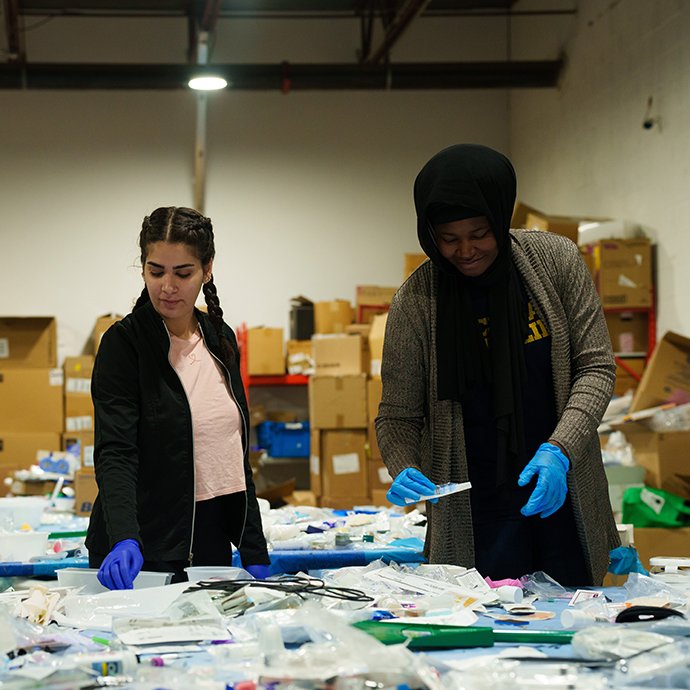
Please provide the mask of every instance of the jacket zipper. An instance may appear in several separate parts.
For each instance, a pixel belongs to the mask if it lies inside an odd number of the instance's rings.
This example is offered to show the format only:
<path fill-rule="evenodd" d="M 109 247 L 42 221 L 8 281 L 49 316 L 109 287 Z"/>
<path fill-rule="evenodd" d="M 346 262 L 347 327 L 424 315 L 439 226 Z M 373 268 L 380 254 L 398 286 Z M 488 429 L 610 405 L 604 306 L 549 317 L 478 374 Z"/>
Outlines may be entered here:
<path fill-rule="evenodd" d="M 207 350 L 227 374 L 227 387 L 240 415 L 242 422 L 243 433 L 242 438 L 243 454 L 242 463 L 244 472 L 244 464 L 247 451 L 249 438 L 248 437 L 249 432 L 247 421 L 234 392 L 232 384 L 232 378 L 228 369 L 221 359 L 215 355 L 211 349 L 206 343 L 206 340 L 200 323 L 199 325 L 200 333 Z M 245 511 L 243 523 L 237 546 L 238 551 L 242 544 L 248 513 L 248 502 L 247 489 L 245 485 Z"/>
<path fill-rule="evenodd" d="M 196 501 L 194 497 L 193 504 L 191 530 L 188 561 L 190 567 L 193 563 L 193 547 L 196 505 Z M 170 360 L 170 346 L 168 352 L 168 362 L 178 378 L 184 395 L 187 402 L 190 420 L 190 424 L 192 423 L 191 416 L 191 406 L 182 381 L 178 373 L 175 369 Z M 191 440 L 192 452 L 193 486 L 194 494 L 196 489 L 196 471 L 194 457 L 194 446 L 193 425 L 192 427 Z M 164 321 L 162 320 L 164 326 L 169 340 L 169 345 L 172 345 L 170 333 Z M 203 333 L 199 323 L 199 330 Z"/>

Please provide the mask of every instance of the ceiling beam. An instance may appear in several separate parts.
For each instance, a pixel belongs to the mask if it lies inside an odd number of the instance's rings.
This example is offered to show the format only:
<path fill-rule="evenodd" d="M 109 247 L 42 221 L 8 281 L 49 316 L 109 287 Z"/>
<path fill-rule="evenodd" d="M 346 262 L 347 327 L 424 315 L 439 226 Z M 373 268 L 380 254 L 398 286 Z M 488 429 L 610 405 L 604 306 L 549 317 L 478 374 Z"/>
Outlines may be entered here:
<path fill-rule="evenodd" d="M 372 51 L 362 60 L 363 64 L 370 65 L 375 65 L 380 63 L 389 56 L 391 50 L 395 44 L 416 18 L 424 11 L 430 0 L 403 0 L 399 8 L 386 28 L 384 37 L 378 47 Z"/>
<path fill-rule="evenodd" d="M 354 64 L 289 64 L 290 90 L 402 90 L 514 88 L 549 88 L 556 87 L 564 60 L 527 61 L 450 63 L 405 63 L 365 66 Z M 0 89 L 145 90 L 165 90 L 186 89 L 194 66 L 181 64 L 66 64 L 45 63 L 24 65 L 0 64 Z M 214 64 L 214 72 L 226 78 L 230 85 L 229 92 L 244 90 L 282 90 L 286 71 L 286 63 L 272 64 Z"/>
<path fill-rule="evenodd" d="M 18 0 L 3 0 L 3 10 L 6 38 L 7 43 L 8 61 L 12 63 L 23 64 L 26 59 L 23 36 L 22 32 L 19 25 L 19 4 Z"/>

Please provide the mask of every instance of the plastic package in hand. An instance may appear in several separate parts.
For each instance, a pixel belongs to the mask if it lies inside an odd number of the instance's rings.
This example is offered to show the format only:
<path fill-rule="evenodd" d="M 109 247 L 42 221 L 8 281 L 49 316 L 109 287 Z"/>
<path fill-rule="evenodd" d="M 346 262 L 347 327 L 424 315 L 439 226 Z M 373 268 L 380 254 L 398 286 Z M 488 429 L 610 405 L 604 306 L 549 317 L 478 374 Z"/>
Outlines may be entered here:
<path fill-rule="evenodd" d="M 642 564 L 635 548 L 631 546 L 620 546 L 610 551 L 609 555 L 610 561 L 608 572 L 615 574 L 628 574 L 632 572 L 647 575 L 649 574 Z"/>
<path fill-rule="evenodd" d="M 255 578 L 261 580 L 266 579 L 270 574 L 270 565 L 257 564 L 255 565 L 251 565 L 245 566 L 245 570 L 251 574 Z"/>
<path fill-rule="evenodd" d="M 518 486 L 526 486 L 536 474 L 537 480 L 536 485 L 528 501 L 521 510 L 522 515 L 529 516 L 538 514 L 543 518 L 549 517 L 557 511 L 564 503 L 568 488 L 566 475 L 570 464 L 568 459 L 557 446 L 547 443 L 543 443 L 521 473 L 518 480 Z"/>
<path fill-rule="evenodd" d="M 415 502 L 420 500 L 421 496 L 432 494 L 436 489 L 436 485 L 421 472 L 417 468 L 408 467 L 399 473 L 394 480 L 386 496 L 389 501 L 395 505 L 402 506 L 408 505 L 410 501 Z M 439 499 L 434 499 L 430 502 L 435 502 Z"/>
<path fill-rule="evenodd" d="M 101 584 L 111 590 L 117 590 L 132 589 L 134 580 L 142 568 L 144 560 L 138 542 L 132 539 L 126 539 L 115 544 L 98 571 L 97 578 Z"/>

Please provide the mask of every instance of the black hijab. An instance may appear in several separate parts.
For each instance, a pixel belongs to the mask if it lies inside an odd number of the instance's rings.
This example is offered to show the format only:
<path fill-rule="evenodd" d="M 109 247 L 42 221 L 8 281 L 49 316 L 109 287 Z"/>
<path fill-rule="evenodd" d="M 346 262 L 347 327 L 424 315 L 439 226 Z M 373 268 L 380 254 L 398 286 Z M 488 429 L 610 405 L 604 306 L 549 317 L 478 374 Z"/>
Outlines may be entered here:
<path fill-rule="evenodd" d="M 509 230 L 516 194 L 516 175 L 510 160 L 496 151 L 482 145 L 463 144 L 447 147 L 431 158 L 417 176 L 414 187 L 418 234 L 421 247 L 438 269 L 437 324 L 438 399 L 458 401 L 469 406 L 479 388 L 490 387 L 497 435 L 497 485 L 515 481 L 525 462 L 522 393 L 526 380 L 523 346 L 527 333 L 527 309 L 517 271 L 513 266 Z M 498 254 L 491 266 L 480 276 L 471 278 L 463 275 L 439 253 L 434 236 L 434 224 L 478 216 L 487 216 L 497 242 Z M 473 292 L 486 297 L 489 317 L 489 345 L 487 349 L 473 306 Z"/>

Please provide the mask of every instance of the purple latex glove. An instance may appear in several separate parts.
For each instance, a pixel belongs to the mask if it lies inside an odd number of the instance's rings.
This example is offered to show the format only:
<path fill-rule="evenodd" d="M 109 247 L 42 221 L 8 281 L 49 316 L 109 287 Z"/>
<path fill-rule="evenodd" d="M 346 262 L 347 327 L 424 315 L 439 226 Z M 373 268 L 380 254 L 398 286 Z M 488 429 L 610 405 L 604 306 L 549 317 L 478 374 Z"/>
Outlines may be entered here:
<path fill-rule="evenodd" d="M 262 580 L 266 579 L 270 574 L 270 565 L 255 564 L 257 565 L 251 565 L 245 566 L 245 570 L 250 573 L 253 577 L 257 579 Z"/>
<path fill-rule="evenodd" d="M 409 467 L 403 470 L 397 475 L 388 491 L 386 496 L 388 500 L 395 505 L 402 506 L 406 506 L 413 502 L 417 502 L 422 495 L 429 495 L 436 491 L 436 485 L 421 472 L 417 468 Z M 438 499 L 430 499 L 431 502 L 437 502 Z M 411 499 L 410 503 L 405 499 Z"/>
<path fill-rule="evenodd" d="M 537 478 L 536 485 L 526 505 L 521 509 L 521 513 L 526 516 L 531 516 L 538 513 L 543 518 L 551 516 L 563 505 L 568 489 L 566 476 L 570 466 L 569 460 L 558 447 L 549 443 L 543 443 L 521 473 L 518 480 L 518 486 L 526 486 L 536 474 Z"/>
<path fill-rule="evenodd" d="M 115 544 L 104 560 L 97 574 L 97 578 L 102 585 L 111 590 L 132 589 L 134 580 L 142 568 L 144 560 L 138 541 L 131 539 L 126 539 Z"/>

